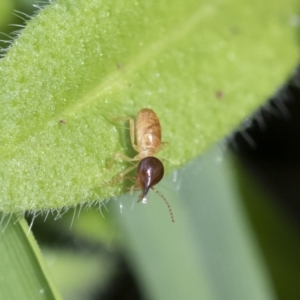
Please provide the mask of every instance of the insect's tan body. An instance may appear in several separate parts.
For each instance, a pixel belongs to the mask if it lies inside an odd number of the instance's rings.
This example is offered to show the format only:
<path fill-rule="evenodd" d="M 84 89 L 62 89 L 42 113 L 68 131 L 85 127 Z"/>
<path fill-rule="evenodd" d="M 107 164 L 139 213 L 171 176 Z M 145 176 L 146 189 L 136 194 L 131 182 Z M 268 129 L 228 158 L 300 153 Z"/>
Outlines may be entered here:
<path fill-rule="evenodd" d="M 132 119 L 130 123 L 131 136 L 133 140 L 135 136 L 136 140 L 131 142 L 134 148 L 138 153 L 134 158 L 134 160 L 140 160 L 146 157 L 150 156 L 154 156 L 160 150 L 161 146 L 161 126 L 158 118 L 156 114 L 151 110 L 146 108 L 139 111 L 138 116 L 137 114 L 135 125 Z"/>

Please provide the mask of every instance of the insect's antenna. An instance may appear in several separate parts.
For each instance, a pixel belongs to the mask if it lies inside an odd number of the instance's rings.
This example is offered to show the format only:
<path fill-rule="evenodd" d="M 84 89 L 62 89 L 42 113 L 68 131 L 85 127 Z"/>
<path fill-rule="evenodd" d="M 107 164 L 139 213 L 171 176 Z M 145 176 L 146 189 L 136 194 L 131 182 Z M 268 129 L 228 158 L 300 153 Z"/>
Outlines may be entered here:
<path fill-rule="evenodd" d="M 150 188 L 156 193 L 163 199 L 167 206 L 170 214 L 171 220 L 173 222 L 175 222 L 174 215 L 170 204 L 162 193 L 157 190 L 153 187 Z"/>

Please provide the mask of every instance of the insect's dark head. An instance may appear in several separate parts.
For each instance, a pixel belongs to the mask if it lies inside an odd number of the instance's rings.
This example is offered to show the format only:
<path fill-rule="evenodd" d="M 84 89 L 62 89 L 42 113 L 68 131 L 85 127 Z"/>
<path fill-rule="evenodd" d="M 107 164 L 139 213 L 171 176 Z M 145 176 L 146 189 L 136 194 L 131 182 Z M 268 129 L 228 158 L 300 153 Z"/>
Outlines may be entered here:
<path fill-rule="evenodd" d="M 150 157 L 143 158 L 139 163 L 137 167 L 137 184 L 141 187 L 142 191 L 142 192 L 139 198 L 139 201 L 146 202 L 146 196 L 150 188 L 157 184 L 159 182 L 160 182 L 163 177 L 164 173 L 164 167 L 162 163 L 159 159 L 150 156 Z"/>

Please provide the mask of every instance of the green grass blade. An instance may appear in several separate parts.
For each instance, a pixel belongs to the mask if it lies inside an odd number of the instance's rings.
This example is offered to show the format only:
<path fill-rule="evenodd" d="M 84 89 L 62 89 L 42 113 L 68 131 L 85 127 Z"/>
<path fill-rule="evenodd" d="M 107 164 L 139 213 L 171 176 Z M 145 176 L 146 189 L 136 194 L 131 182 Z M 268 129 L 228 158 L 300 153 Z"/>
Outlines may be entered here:
<path fill-rule="evenodd" d="M 270 279 L 256 241 L 241 203 L 241 197 L 235 175 L 235 166 L 228 155 L 223 156 L 219 149 L 216 147 L 170 176 L 157 187 L 167 198 L 170 202 L 175 215 L 175 223 L 171 223 L 166 206 L 160 198 L 153 193 L 149 194 L 148 205 L 136 204 L 137 195 L 123 197 L 113 205 L 120 228 L 125 232 L 124 244 L 128 251 L 128 255 L 146 292 L 151 296 L 147 299 L 174 299 L 235 300 L 246 299 L 267 300 L 276 298 Z M 122 204 L 122 214 L 119 208 Z"/>
<path fill-rule="evenodd" d="M 61 299 L 53 287 L 50 280 L 46 274 L 42 257 L 39 249 L 34 238 L 30 232 L 26 222 L 23 220 L 18 221 L 15 215 L 3 217 L 3 214 L 0 214 L 1 219 L 0 230 L 0 253 L 1 257 L 0 264 L 0 272 L 1 276 L 0 285 L 0 299 L 21 300 L 44 300 Z"/>
<path fill-rule="evenodd" d="M 298 58 L 297 40 L 289 20 L 296 10 L 297 4 L 296 0 L 269 2 L 211 1 L 138 1 L 59 0 L 54 2 L 32 19 L 0 64 L 0 133 L 0 210 L 7 212 L 56 208 L 107 198 L 121 192 L 121 185 L 111 186 L 107 183 L 125 164 L 117 164 L 109 171 L 106 166 L 115 152 L 125 152 L 123 125 L 113 124 L 110 118 L 134 115 L 143 107 L 153 108 L 160 117 L 163 129 L 163 138 L 170 145 L 162 154 L 170 163 L 167 169 L 171 170 L 197 155 L 230 131 L 265 99 L 287 75 Z"/>

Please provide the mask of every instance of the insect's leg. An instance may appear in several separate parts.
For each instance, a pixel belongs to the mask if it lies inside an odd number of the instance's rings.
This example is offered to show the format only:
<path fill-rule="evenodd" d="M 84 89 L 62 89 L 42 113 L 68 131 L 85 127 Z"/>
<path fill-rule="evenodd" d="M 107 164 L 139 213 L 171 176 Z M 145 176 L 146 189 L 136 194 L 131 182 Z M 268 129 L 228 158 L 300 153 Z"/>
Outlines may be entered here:
<path fill-rule="evenodd" d="M 134 190 L 136 189 L 136 185 L 135 184 L 131 186 L 130 189 L 130 194 L 132 195 Z"/>
<path fill-rule="evenodd" d="M 120 121 L 129 121 L 130 129 L 130 138 L 132 147 L 138 152 L 139 152 L 136 144 L 135 129 L 135 122 L 133 118 L 129 117 L 118 117 L 110 120 L 115 122 Z"/>
<path fill-rule="evenodd" d="M 136 168 L 136 164 L 134 164 L 134 165 L 127 168 L 115 176 L 108 182 L 105 184 L 112 184 L 117 183 L 121 181 L 128 180 L 135 180 L 135 177 L 133 176 L 126 176 L 126 174 L 127 174 L 132 171 L 132 170 Z"/>
<path fill-rule="evenodd" d="M 168 142 L 162 142 L 157 152 L 159 152 L 164 149 L 168 146 Z M 168 159 L 164 158 L 158 158 L 163 162 L 170 162 Z"/>
<path fill-rule="evenodd" d="M 131 158 L 121 153 L 115 153 L 113 157 L 112 157 L 110 162 L 108 166 L 108 169 L 112 169 L 111 168 L 115 160 L 118 160 L 116 159 L 120 158 L 125 161 L 132 162 L 136 160 L 133 158 Z"/>
<path fill-rule="evenodd" d="M 123 171 L 118 174 L 118 177 L 123 178 L 124 178 L 126 174 L 127 174 L 135 168 L 137 167 L 135 163 L 134 165 L 127 168 Z"/>
<path fill-rule="evenodd" d="M 158 151 L 160 151 L 164 149 L 168 146 L 168 142 L 162 142 L 160 146 Z"/>
<path fill-rule="evenodd" d="M 136 144 L 136 138 L 135 123 L 134 119 L 130 118 L 132 119 L 129 119 L 130 129 L 130 135 L 131 143 L 132 147 L 137 151 L 135 152 L 139 152 L 138 148 Z"/>
<path fill-rule="evenodd" d="M 126 176 L 126 174 L 127 174 L 135 168 L 136 168 L 136 164 L 134 164 L 134 165 L 127 168 L 118 174 L 116 175 L 110 180 L 106 182 L 102 185 L 100 186 L 106 186 L 110 184 L 114 184 L 124 180 L 135 180 L 135 177 L 133 176 Z"/>

